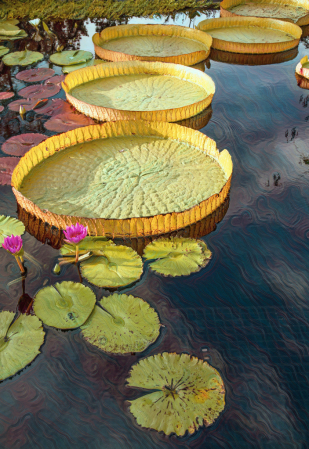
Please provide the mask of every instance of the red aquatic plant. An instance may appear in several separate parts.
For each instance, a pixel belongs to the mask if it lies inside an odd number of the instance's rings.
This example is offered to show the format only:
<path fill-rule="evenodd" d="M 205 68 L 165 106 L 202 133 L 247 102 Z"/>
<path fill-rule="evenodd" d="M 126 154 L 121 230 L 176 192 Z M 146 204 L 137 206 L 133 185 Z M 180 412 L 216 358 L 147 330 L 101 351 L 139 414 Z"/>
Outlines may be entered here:
<path fill-rule="evenodd" d="M 47 68 L 34 68 L 36 69 L 32 69 L 19 72 L 16 76 L 16 79 L 26 82 L 30 83 L 42 81 L 47 79 L 53 76 L 55 72 L 53 69 Z"/>
<path fill-rule="evenodd" d="M 50 84 L 46 85 L 35 85 L 26 87 L 22 89 L 18 92 L 19 95 L 23 97 L 31 100 L 51 97 L 55 95 L 60 91 L 61 87 L 57 85 L 53 84 Z"/>
<path fill-rule="evenodd" d="M 48 137 L 42 134 L 36 133 L 26 133 L 28 134 L 23 134 L 11 137 L 2 145 L 2 151 L 7 154 L 15 156 L 22 156 L 32 148 L 32 147 L 37 145 L 43 141 Z"/>
<path fill-rule="evenodd" d="M 14 169 L 18 163 L 20 158 L 16 157 L 3 157 L 1 158 L 0 159 L 0 185 L 10 185 L 11 181 L 11 177 Z"/>
<path fill-rule="evenodd" d="M 0 92 L 0 100 L 5 100 L 13 97 L 16 94 L 13 92 Z"/>
<path fill-rule="evenodd" d="M 69 113 L 63 113 L 65 114 L 60 114 L 53 117 L 44 123 L 45 128 L 51 131 L 58 132 L 64 132 L 75 129 L 81 127 L 88 126 L 94 124 L 93 120 L 81 114 Z"/>

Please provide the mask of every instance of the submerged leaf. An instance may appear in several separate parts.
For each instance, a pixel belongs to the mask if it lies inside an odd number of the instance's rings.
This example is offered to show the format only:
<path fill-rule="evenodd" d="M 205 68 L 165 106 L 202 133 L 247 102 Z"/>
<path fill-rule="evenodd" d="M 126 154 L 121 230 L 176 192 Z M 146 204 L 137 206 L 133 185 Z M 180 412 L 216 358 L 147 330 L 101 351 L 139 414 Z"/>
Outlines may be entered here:
<path fill-rule="evenodd" d="M 47 79 L 53 76 L 55 72 L 53 69 L 45 68 L 34 68 L 36 69 L 31 69 L 20 72 L 16 75 L 16 79 L 24 81 L 30 83 L 42 81 Z"/>
<path fill-rule="evenodd" d="M 148 303 L 139 298 L 123 294 L 114 294 L 108 297 L 103 297 L 99 303 L 102 307 L 96 306 L 86 323 L 81 327 L 83 336 L 87 341 L 103 350 L 104 352 L 116 354 L 124 354 L 143 351 L 158 338 L 160 330 L 160 325 L 159 318 L 155 310 L 150 307 Z"/>
<path fill-rule="evenodd" d="M 13 324 L 11 324 L 15 316 L 14 312 L 4 311 L 0 313 L 0 380 L 5 379 L 15 374 L 33 361 L 36 356 L 40 353 L 40 348 L 44 341 L 44 333 L 41 322 L 36 316 L 26 315 L 20 315 Z"/>
<path fill-rule="evenodd" d="M 13 66 L 17 65 L 24 66 L 32 64 L 37 62 L 43 59 L 44 57 L 43 53 L 33 51 L 23 50 L 25 51 L 20 51 L 11 53 L 3 57 L 2 61 L 7 65 L 9 66 Z"/>
<path fill-rule="evenodd" d="M 128 386 L 154 391 L 130 402 L 130 411 L 135 416 L 137 423 L 143 427 L 162 431 L 167 435 L 174 433 L 182 437 L 187 431 L 192 434 L 202 425 L 210 426 L 224 409 L 225 401 L 225 391 L 222 379 L 217 371 L 206 362 L 186 354 L 164 353 L 145 358 L 132 368 L 128 382 Z"/>
<path fill-rule="evenodd" d="M 118 287 L 127 285 L 139 279 L 142 273 L 142 259 L 133 249 L 125 246 L 106 246 L 102 251 L 102 255 L 97 254 L 89 259 L 81 263 L 81 270 L 82 276 L 86 278 L 91 283 L 100 287 Z"/>
<path fill-rule="evenodd" d="M 36 133 L 30 133 L 26 134 L 23 134 L 11 137 L 2 145 L 2 151 L 7 154 L 15 156 L 22 156 L 33 147 L 37 145 L 47 138 L 47 136 L 42 134 Z"/>
<path fill-rule="evenodd" d="M 43 84 L 37 84 L 39 85 L 28 86 L 22 89 L 18 92 L 19 95 L 26 98 L 31 98 L 31 100 L 36 99 L 45 98 L 51 97 L 55 95 L 60 91 L 61 87 L 57 85 L 53 84 L 41 85 Z"/>
<path fill-rule="evenodd" d="M 34 299 L 33 308 L 36 314 L 46 325 L 62 329 L 72 329 L 80 326 L 85 323 L 94 308 L 96 299 L 92 290 L 80 283 L 76 283 L 69 281 L 66 281 L 44 288 L 38 292 Z"/>
<path fill-rule="evenodd" d="M 199 270 L 206 265 L 211 257 L 211 253 L 204 242 L 200 240 L 196 240 L 188 238 L 183 238 L 178 237 L 169 239 L 164 238 L 156 240 L 147 245 L 144 251 L 144 257 L 149 260 L 158 259 L 151 263 L 150 262 L 150 267 L 155 271 L 167 276 L 169 275 L 174 277 L 177 276 L 188 275 Z"/>
<path fill-rule="evenodd" d="M 62 69 L 63 73 L 70 73 L 81 68 L 98 65 L 103 63 L 107 61 L 105 61 L 100 59 L 92 59 L 90 61 L 78 64 L 72 65 L 65 65 Z"/>
<path fill-rule="evenodd" d="M 23 223 L 17 219 L 13 217 L 2 215 L 0 215 L 0 244 L 1 246 L 4 241 L 4 240 L 7 236 L 11 236 L 12 234 L 16 236 L 21 236 L 25 231 L 25 227 Z"/>
<path fill-rule="evenodd" d="M 50 56 L 50 61 L 55 64 L 57 65 L 64 66 L 69 66 L 71 65 L 84 63 L 91 59 L 92 59 L 93 56 L 91 52 L 80 50 L 70 50 L 68 51 L 58 52 Z"/>

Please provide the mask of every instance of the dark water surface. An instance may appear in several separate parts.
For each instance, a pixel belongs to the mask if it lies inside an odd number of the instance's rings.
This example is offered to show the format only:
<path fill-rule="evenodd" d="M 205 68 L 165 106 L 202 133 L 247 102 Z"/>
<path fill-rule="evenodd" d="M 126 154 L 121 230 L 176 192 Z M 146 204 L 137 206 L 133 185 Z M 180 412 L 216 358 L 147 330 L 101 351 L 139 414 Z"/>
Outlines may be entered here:
<path fill-rule="evenodd" d="M 205 269 L 188 277 L 166 278 L 147 270 L 139 283 L 122 291 L 145 299 L 157 310 L 164 327 L 157 342 L 139 356 L 110 357 L 84 341 L 79 330 L 64 332 L 45 327 L 46 337 L 42 352 L 28 368 L 0 384 L 0 447 L 4 449 L 149 449 L 182 447 L 200 449 L 309 449 L 308 423 L 309 267 L 308 246 L 309 230 L 308 207 L 309 185 L 309 166 L 305 162 L 309 155 L 309 92 L 298 87 L 294 73 L 297 62 L 307 53 L 305 40 L 299 45 L 299 53 L 292 61 L 264 66 L 245 66 L 211 61 L 211 68 L 205 71 L 215 80 L 216 92 L 212 105 L 213 114 L 209 124 L 201 131 L 216 140 L 220 150 L 227 148 L 232 155 L 234 168 L 228 213 L 215 231 L 204 238 L 213 253 L 213 258 Z M 124 385 L 131 365 L 143 357 L 163 351 L 187 352 L 209 361 L 222 375 L 226 388 L 226 408 L 214 425 L 184 438 L 170 437 L 140 428 L 128 410 L 127 400 L 139 395 Z M 28 269 L 26 291 L 32 298 L 41 287 L 61 280 L 79 280 L 74 267 L 69 267 L 57 278 L 51 272 L 59 252 L 27 235 L 23 238 L 25 249 L 33 258 L 26 262 Z M 1 250 L 0 259 L 0 310 L 15 310 L 22 291 L 18 268 L 12 256 Z M 0 213 L 16 215 L 16 204 L 10 186 L 0 187 Z M 4 138 L 16 133 L 17 117 L 5 119 L 2 112 L 2 120 L 14 121 L 1 129 Z M 81 48 L 93 50 L 88 37 L 81 40 Z M 14 87 L 20 89 L 24 85 L 12 78 Z M 35 119 L 30 125 L 45 132 Z M 108 295 L 107 291 L 96 289 L 97 296 Z M 95 25 L 88 25 L 90 36 Z"/>

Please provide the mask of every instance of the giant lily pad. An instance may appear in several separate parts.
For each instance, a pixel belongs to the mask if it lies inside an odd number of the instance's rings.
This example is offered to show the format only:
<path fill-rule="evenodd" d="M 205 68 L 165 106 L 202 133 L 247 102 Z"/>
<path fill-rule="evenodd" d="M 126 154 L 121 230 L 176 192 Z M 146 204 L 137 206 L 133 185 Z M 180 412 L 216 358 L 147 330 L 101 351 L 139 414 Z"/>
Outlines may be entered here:
<path fill-rule="evenodd" d="M 0 215 L 0 244 L 1 246 L 4 241 L 4 239 L 8 236 L 15 235 L 22 235 L 25 231 L 25 227 L 23 223 L 15 218 L 3 215 Z"/>
<path fill-rule="evenodd" d="M 31 69 L 20 72 L 16 75 L 16 78 L 23 81 L 30 83 L 42 81 L 47 79 L 53 76 L 55 72 L 53 69 L 47 68 L 34 68 L 36 69 Z"/>
<path fill-rule="evenodd" d="M 21 315 L 11 324 L 16 313 L 12 312 L 4 311 L 0 313 L 0 380 L 5 379 L 15 374 L 33 361 L 36 356 L 40 353 L 40 348 L 44 341 L 44 333 L 41 322 L 36 316 L 26 315 Z"/>
<path fill-rule="evenodd" d="M 78 327 L 85 323 L 94 308 L 96 299 L 92 290 L 80 283 L 76 283 L 69 281 L 66 281 L 44 288 L 38 292 L 34 299 L 33 308 L 36 314 L 46 325 L 62 329 L 70 329 Z"/>
<path fill-rule="evenodd" d="M 49 84 L 45 85 L 37 84 L 39 85 L 28 86 L 22 89 L 18 92 L 20 96 L 24 97 L 25 98 L 29 98 L 32 100 L 36 99 L 37 100 L 41 98 L 46 98 L 51 97 L 55 95 L 60 91 L 61 87 L 57 85 L 53 84 Z"/>
<path fill-rule="evenodd" d="M 9 53 L 10 50 L 6 47 L 4 46 L 0 46 L 0 57 L 4 56 L 5 54 Z"/>
<path fill-rule="evenodd" d="M 98 347 L 107 353 L 120 354 L 143 351 L 158 338 L 160 330 L 160 325 L 159 318 L 154 309 L 150 307 L 148 303 L 139 298 L 128 295 L 114 294 L 108 297 L 103 297 L 99 303 L 102 307 L 96 306 L 93 312 L 81 329 L 83 337 L 92 344 Z"/>
<path fill-rule="evenodd" d="M 2 61 L 7 65 L 9 66 L 13 66 L 17 65 L 24 66 L 32 64 L 37 62 L 43 59 L 44 57 L 43 53 L 33 51 L 25 50 L 24 51 L 20 51 L 11 53 L 3 57 Z"/>
<path fill-rule="evenodd" d="M 11 179 L 13 171 L 18 163 L 19 162 L 19 158 L 15 157 L 3 157 L 1 158 L 0 159 L 0 185 L 10 185 L 11 183 Z"/>
<path fill-rule="evenodd" d="M 45 128 L 51 131 L 58 132 L 64 132 L 88 125 L 94 124 L 93 120 L 81 114 L 77 114 L 72 112 L 70 113 L 62 113 L 54 116 L 50 119 L 45 122 L 44 125 Z"/>
<path fill-rule="evenodd" d="M 63 67 L 62 69 L 63 73 L 70 73 L 81 68 L 93 66 L 104 63 L 106 61 L 99 59 L 93 59 L 91 60 L 80 64 L 68 65 Z"/>
<path fill-rule="evenodd" d="M 26 134 L 22 134 L 9 138 L 2 146 L 2 151 L 7 154 L 15 156 L 22 156 L 34 146 L 37 145 L 47 138 L 47 136 L 42 134 L 36 133 L 30 133 Z"/>
<path fill-rule="evenodd" d="M 203 425 L 210 426 L 224 409 L 225 401 L 225 391 L 222 379 L 217 371 L 206 362 L 186 354 L 164 353 L 152 356 L 142 360 L 132 368 L 128 382 L 129 386 L 151 391 L 137 399 L 130 401 L 130 410 L 136 419 L 138 424 L 144 427 L 162 431 L 167 435 L 174 433 L 182 437 L 187 431 L 192 434 Z"/>
<path fill-rule="evenodd" d="M 110 288 L 124 286 L 130 284 L 139 279 L 142 273 L 142 258 L 131 248 L 119 245 L 121 246 L 106 246 L 102 251 L 102 255 L 98 255 L 82 262 L 81 265 L 81 270 L 82 276 L 86 278 L 91 283 L 100 287 L 108 287 Z"/>
<path fill-rule="evenodd" d="M 67 66 L 84 63 L 91 59 L 92 59 L 93 56 L 91 52 L 80 50 L 72 50 L 68 51 L 58 52 L 50 56 L 50 61 L 55 64 L 61 66 Z"/>
<path fill-rule="evenodd" d="M 166 239 L 164 238 L 153 241 L 144 249 L 144 257 L 149 260 L 158 259 L 151 263 L 150 266 L 153 270 L 165 275 L 175 276 L 188 275 L 199 270 L 207 264 L 211 256 L 211 253 L 204 242 L 200 240 L 196 240 L 188 238 L 177 238 Z"/>

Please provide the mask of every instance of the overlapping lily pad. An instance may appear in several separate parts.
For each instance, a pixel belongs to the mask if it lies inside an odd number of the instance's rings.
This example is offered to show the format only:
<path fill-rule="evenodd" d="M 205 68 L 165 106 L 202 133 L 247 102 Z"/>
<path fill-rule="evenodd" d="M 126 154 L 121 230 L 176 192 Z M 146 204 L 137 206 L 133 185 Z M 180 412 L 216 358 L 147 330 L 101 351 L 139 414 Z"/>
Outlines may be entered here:
<path fill-rule="evenodd" d="M 50 116 L 56 116 L 56 115 L 72 113 L 73 109 L 71 105 L 60 98 L 58 98 L 54 99 L 48 100 L 47 104 L 42 107 L 38 109 L 36 109 L 36 113 L 38 114 L 42 114 Z"/>
<path fill-rule="evenodd" d="M 82 276 L 86 278 L 91 283 L 100 287 L 115 288 L 131 284 L 133 282 L 139 279 L 142 273 L 142 259 L 133 249 L 125 246 L 112 246 L 108 245 L 102 251 L 102 255 L 97 254 L 96 256 L 82 262 L 81 265 L 81 270 Z"/>
<path fill-rule="evenodd" d="M 188 275 L 199 270 L 206 265 L 211 257 L 211 253 L 207 246 L 203 241 L 186 238 L 177 237 L 169 239 L 164 238 L 153 241 L 144 249 L 144 257 L 149 260 L 157 259 L 149 264 L 153 270 L 166 276 L 177 276 Z"/>
<path fill-rule="evenodd" d="M 25 231 L 25 227 L 23 223 L 17 219 L 13 217 L 2 215 L 0 215 L 0 244 L 1 246 L 4 241 L 5 237 L 13 235 L 22 235 Z"/>
<path fill-rule="evenodd" d="M 150 307 L 148 303 L 139 298 L 128 295 L 114 294 L 108 297 L 103 297 L 99 303 L 102 307 L 96 306 L 93 312 L 82 328 L 82 335 L 88 342 L 98 347 L 107 353 L 120 354 L 125 354 L 133 352 L 140 352 L 144 350 L 159 337 L 160 325 L 159 318 L 154 309 Z"/>
<path fill-rule="evenodd" d="M 6 47 L 4 46 L 0 46 L 0 57 L 1 57 L 7 54 L 7 52 L 8 54 L 10 50 Z"/>
<path fill-rule="evenodd" d="M 36 69 L 31 69 L 20 72 L 15 77 L 19 80 L 30 83 L 42 81 L 47 79 L 53 76 L 55 72 L 53 69 L 47 68 L 34 68 Z"/>
<path fill-rule="evenodd" d="M 112 240 L 108 240 L 106 237 L 100 236 L 95 237 L 87 236 L 79 244 L 79 254 L 82 254 L 90 252 L 95 254 L 100 251 L 104 251 L 105 246 L 116 246 Z M 74 244 L 69 243 L 65 243 L 60 250 L 61 255 L 66 256 L 75 256 L 76 248 Z"/>
<path fill-rule="evenodd" d="M 85 63 L 90 60 L 91 60 L 93 56 L 91 52 L 80 50 L 70 50 L 68 51 L 58 52 L 50 56 L 50 61 L 55 64 L 61 66 L 69 66 L 77 64 Z"/>
<path fill-rule="evenodd" d="M 77 128 L 94 124 L 93 120 L 81 114 L 76 114 L 72 112 L 70 113 L 62 113 L 51 118 L 44 123 L 45 128 L 51 131 L 58 132 L 64 132 L 72 130 Z"/>
<path fill-rule="evenodd" d="M 0 160 L 0 185 L 10 185 L 11 183 L 11 179 L 13 171 L 18 163 L 19 162 L 19 158 L 15 157 L 2 157 Z"/>
<path fill-rule="evenodd" d="M 57 75 L 50 78 L 45 81 L 44 85 L 54 84 L 59 85 L 64 81 L 65 77 L 64 75 Z"/>
<path fill-rule="evenodd" d="M 11 40 L 20 39 L 26 37 L 27 37 L 27 33 L 23 30 L 19 29 L 16 25 L 19 23 L 18 20 L 13 19 L 9 19 L 7 20 L 1 20 L 0 23 L 0 41 Z"/>
<path fill-rule="evenodd" d="M 60 91 L 61 87 L 57 85 L 53 84 L 41 85 L 43 84 L 37 84 L 39 85 L 28 86 L 24 88 L 19 91 L 19 95 L 25 98 L 29 98 L 32 100 L 36 99 L 37 100 L 43 98 L 47 98 L 51 97 L 55 95 Z"/>
<path fill-rule="evenodd" d="M 225 391 L 222 379 L 217 371 L 206 362 L 186 354 L 164 353 L 152 356 L 142 360 L 132 368 L 128 382 L 128 386 L 152 391 L 130 402 L 130 410 L 136 419 L 138 424 L 143 427 L 162 431 L 167 435 L 174 433 L 178 436 L 183 436 L 187 431 L 191 434 L 204 425 L 209 426 L 216 420 L 225 407 Z"/>
<path fill-rule="evenodd" d="M 44 288 L 37 293 L 34 299 L 33 308 L 36 314 L 46 325 L 62 329 L 72 329 L 80 326 L 85 323 L 94 308 L 96 299 L 92 290 L 80 283 L 76 283 L 69 281 L 64 281 Z"/>
<path fill-rule="evenodd" d="M 92 66 L 93 66 L 104 63 L 106 61 L 99 59 L 93 59 L 91 60 L 80 64 L 68 65 L 64 66 L 62 69 L 63 73 L 70 73 L 81 68 Z"/>
<path fill-rule="evenodd" d="M 9 103 L 8 108 L 11 110 L 15 112 L 19 112 L 20 108 L 20 106 L 23 106 L 27 112 L 33 109 L 38 100 L 34 99 L 19 99 Z"/>
<path fill-rule="evenodd" d="M 12 98 L 15 95 L 14 92 L 0 92 L 0 100 L 4 100 Z"/>
<path fill-rule="evenodd" d="M 36 356 L 40 353 L 40 348 L 44 341 L 44 333 L 41 322 L 36 316 L 26 315 L 21 315 L 12 323 L 15 316 L 15 312 L 4 311 L 0 313 L 0 380 L 2 380 L 12 376 L 32 362 Z"/>
<path fill-rule="evenodd" d="M 30 133 L 26 134 L 22 134 L 9 138 L 2 146 L 2 151 L 7 154 L 14 156 L 22 156 L 33 147 L 37 145 L 47 138 L 47 136 L 42 134 L 36 133 Z"/>
<path fill-rule="evenodd" d="M 2 60 L 6 65 L 11 66 L 18 66 L 16 65 L 25 66 L 30 65 L 39 61 L 43 59 L 44 57 L 43 53 L 33 51 L 25 50 L 21 51 L 10 53 L 4 56 Z"/>

